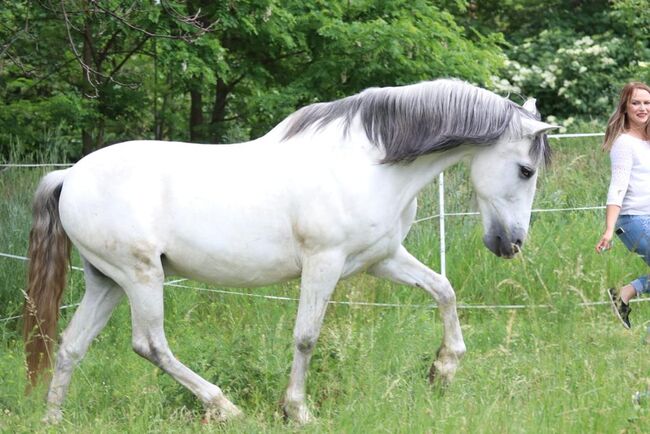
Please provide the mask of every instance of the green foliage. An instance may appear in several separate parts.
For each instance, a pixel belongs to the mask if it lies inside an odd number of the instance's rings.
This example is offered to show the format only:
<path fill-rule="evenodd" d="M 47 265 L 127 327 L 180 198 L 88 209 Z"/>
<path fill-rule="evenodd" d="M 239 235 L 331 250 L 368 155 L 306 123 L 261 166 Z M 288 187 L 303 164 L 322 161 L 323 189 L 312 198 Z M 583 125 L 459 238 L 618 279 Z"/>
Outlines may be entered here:
<path fill-rule="evenodd" d="M 606 120 L 611 112 L 620 89 L 628 81 L 649 79 L 647 59 L 650 53 L 647 25 L 650 20 L 645 2 L 636 0 L 599 1 L 574 1 L 569 8 L 565 1 L 509 0 L 503 1 L 470 2 L 476 13 L 475 21 L 482 27 L 491 25 L 492 20 L 496 21 L 496 28 L 504 34 L 509 45 L 506 51 L 509 60 L 495 81 L 495 88 L 504 93 L 512 92 L 539 99 L 538 106 L 543 114 L 570 120 L 577 118 Z"/>
<path fill-rule="evenodd" d="M 533 39 L 527 39 L 520 45 L 511 48 L 504 72 L 509 78 L 510 91 L 526 95 L 531 95 L 538 99 L 541 112 L 559 117 L 579 117 L 597 119 L 606 119 L 614 106 L 620 89 L 630 75 L 630 67 L 636 64 L 637 56 L 629 41 L 609 33 L 591 36 L 581 36 L 569 30 L 559 29 L 543 31 Z"/>
<path fill-rule="evenodd" d="M 618 0 L 614 2 L 612 16 L 613 21 L 627 36 L 627 43 L 632 45 L 636 55 L 634 57 L 635 62 L 631 62 L 629 69 L 629 75 L 637 80 L 650 83 L 650 50 L 650 11 L 645 0 Z"/>
<path fill-rule="evenodd" d="M 470 40 L 464 29 L 455 24 L 453 16 L 425 2 L 407 2 L 396 0 L 385 2 L 370 1 L 360 2 L 335 1 L 324 4 L 317 2 L 282 2 L 259 0 L 250 2 L 224 3 L 204 9 L 206 20 L 221 24 L 207 40 L 218 40 L 219 51 L 207 59 L 195 43 L 181 50 L 185 58 L 187 71 L 199 71 L 187 80 L 187 86 L 202 90 L 204 111 L 212 118 L 203 129 L 206 140 L 216 141 L 240 140 L 261 135 L 298 107 L 316 101 L 325 101 L 350 95 L 370 86 L 402 84 L 442 76 L 456 76 L 480 83 L 486 83 L 502 63 L 499 35 L 483 36 L 473 33 Z M 474 63 L 465 62 L 467 55 L 479 60 Z M 219 98 L 227 102 L 225 109 L 218 105 Z"/>
<path fill-rule="evenodd" d="M 59 155 L 63 161 L 80 154 L 80 142 L 77 132 L 83 118 L 92 113 L 85 102 L 71 94 L 58 94 L 49 98 L 29 99 L 17 99 L 6 105 L 0 111 L 0 159 L 11 157 L 15 161 L 30 161 L 42 154 Z M 10 83 L 9 88 L 16 83 Z"/>
<path fill-rule="evenodd" d="M 133 3 L 125 0 L 90 2 L 84 0 L 47 4 L 20 0 L 3 9 L 0 33 L 5 48 L 0 53 L 0 96 L 7 108 L 0 116 L 0 157 L 9 158 L 9 143 L 20 142 L 25 157 L 43 148 L 43 136 L 55 129 L 71 139 L 66 152 L 73 160 L 99 146 L 136 137 L 215 142 L 244 140 L 263 134 L 300 105 L 348 96 L 370 86 L 395 85 L 444 76 L 457 76 L 479 84 L 487 84 L 503 63 L 500 34 L 466 31 L 445 8 L 463 14 L 464 2 L 451 0 L 436 6 L 424 1 L 378 0 L 317 2 L 258 0 L 223 2 L 196 0 Z M 181 17 L 197 17 L 194 27 Z M 205 33 L 195 26 L 211 29 Z M 195 112 L 190 118 L 190 104 Z"/>
<path fill-rule="evenodd" d="M 313 72 L 305 74 L 310 83 L 326 83 L 331 89 L 331 98 L 340 97 L 373 85 L 405 84 L 420 80 L 436 78 L 442 76 L 457 76 L 480 84 L 489 81 L 489 74 L 501 65 L 501 53 L 496 45 L 501 41 L 499 35 L 481 37 L 475 42 L 469 41 L 450 13 L 440 10 L 426 2 L 393 1 L 377 3 L 373 2 L 354 2 L 341 18 L 321 25 L 317 30 L 324 39 L 324 43 L 314 55 Z M 474 58 L 476 62 L 466 62 L 467 57 Z"/>
<path fill-rule="evenodd" d="M 647 42 L 650 38 L 650 14 L 646 0 L 615 0 L 613 3 L 613 9 L 612 16 L 616 24 L 626 30 L 631 35 L 633 35 L 633 39 L 638 47 L 641 40 Z"/>
<path fill-rule="evenodd" d="M 97 147 L 126 139 L 147 138 L 209 142 L 235 142 L 260 136 L 301 105 L 348 96 L 368 87 L 398 85 L 445 76 L 459 77 L 505 94 L 537 97 L 541 112 L 567 125 L 579 118 L 605 120 L 621 85 L 628 80 L 650 80 L 649 13 L 642 0 L 590 1 L 562 1 L 516 0 L 498 1 L 448 0 L 437 2 L 396 0 L 316 1 L 245 0 L 226 2 L 199 0 L 148 2 L 75 0 L 50 4 L 17 0 L 0 9 L 0 99 L 4 104 L 0 116 L 0 159 L 29 158 L 48 147 L 56 146 L 56 152 L 73 160 Z M 63 139 L 57 145 L 50 144 L 53 135 Z"/>

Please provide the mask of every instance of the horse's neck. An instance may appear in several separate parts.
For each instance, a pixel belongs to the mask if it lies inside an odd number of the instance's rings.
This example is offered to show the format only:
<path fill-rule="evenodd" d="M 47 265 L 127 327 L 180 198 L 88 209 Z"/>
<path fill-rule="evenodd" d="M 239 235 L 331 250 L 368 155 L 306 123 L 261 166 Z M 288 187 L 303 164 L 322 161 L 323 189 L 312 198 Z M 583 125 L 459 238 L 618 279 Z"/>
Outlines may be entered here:
<path fill-rule="evenodd" d="M 448 167 L 471 155 L 476 147 L 464 146 L 459 146 L 449 150 L 436 152 L 421 156 L 410 163 L 381 164 L 378 182 L 384 188 L 398 196 L 400 204 L 403 200 L 405 206 L 428 184 L 438 175 Z M 283 137 L 286 127 L 287 119 L 264 136 L 249 143 L 251 145 L 258 144 L 263 149 L 283 143 L 290 145 L 283 150 L 292 152 L 296 150 L 291 144 L 298 147 L 308 146 L 315 150 L 329 149 L 334 154 L 338 154 L 343 149 L 350 147 L 360 151 L 358 155 L 366 155 L 358 161 L 364 160 L 373 166 L 377 166 L 377 160 L 382 158 L 382 151 L 369 142 L 365 132 L 356 120 L 345 135 L 341 137 L 342 124 L 334 122 L 320 129 L 318 134 L 310 136 L 299 136 L 284 142 Z M 342 159 L 349 160 L 351 154 L 347 153 L 330 158 L 332 163 Z M 325 155 L 329 155 L 329 151 L 325 151 Z M 318 163 L 326 164 L 324 160 Z"/>
<path fill-rule="evenodd" d="M 391 173 L 391 180 L 396 190 L 400 192 L 400 196 L 404 198 L 405 204 L 413 200 L 420 190 L 430 183 L 441 173 L 447 168 L 470 156 L 472 152 L 472 147 L 461 146 L 442 152 L 437 152 L 422 156 L 412 162 L 403 164 L 399 163 L 393 165 L 389 167 L 389 173 Z"/>

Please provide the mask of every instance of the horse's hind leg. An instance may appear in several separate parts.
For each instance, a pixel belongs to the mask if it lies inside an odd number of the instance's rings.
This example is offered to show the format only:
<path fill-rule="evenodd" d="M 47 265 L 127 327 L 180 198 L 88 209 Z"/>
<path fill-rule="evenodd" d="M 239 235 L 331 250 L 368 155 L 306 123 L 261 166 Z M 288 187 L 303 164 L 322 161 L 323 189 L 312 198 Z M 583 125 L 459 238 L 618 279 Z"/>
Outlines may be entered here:
<path fill-rule="evenodd" d="M 456 300 L 454 291 L 447 279 L 431 270 L 416 259 L 402 246 L 394 256 L 378 264 L 371 269 L 370 273 L 379 277 L 384 277 L 396 282 L 422 288 L 434 297 L 437 302 L 443 324 L 443 341 L 437 352 L 437 356 L 429 373 L 430 382 L 439 377 L 445 383 L 451 381 L 456 371 L 460 361 L 466 350 L 456 310 Z"/>
<path fill-rule="evenodd" d="M 153 260 L 135 266 L 134 275 L 129 278 L 130 282 L 125 282 L 124 287 L 130 302 L 132 318 L 132 344 L 135 352 L 150 361 L 187 388 L 203 402 L 206 408 L 206 420 L 214 419 L 219 421 L 223 421 L 243 414 L 240 410 L 227 399 L 220 388 L 204 379 L 177 360 L 170 350 L 164 331 L 163 322 L 163 274 L 162 267 L 159 263 L 154 265 Z"/>
<path fill-rule="evenodd" d="M 92 341 L 106 325 L 114 309 L 124 294 L 121 288 L 113 281 L 102 274 L 86 260 L 84 266 L 86 289 L 83 298 L 70 323 L 62 335 L 61 342 L 58 352 L 54 371 L 47 398 L 48 408 L 44 420 L 51 423 L 57 423 L 62 417 L 61 406 L 65 397 L 74 367 L 85 355 Z"/>

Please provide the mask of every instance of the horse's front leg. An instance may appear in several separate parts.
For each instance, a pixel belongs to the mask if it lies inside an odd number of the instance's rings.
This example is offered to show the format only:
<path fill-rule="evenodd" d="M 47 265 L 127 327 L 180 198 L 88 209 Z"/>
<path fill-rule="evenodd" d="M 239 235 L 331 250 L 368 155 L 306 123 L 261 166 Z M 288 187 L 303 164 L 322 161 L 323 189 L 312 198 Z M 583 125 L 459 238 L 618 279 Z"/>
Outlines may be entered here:
<path fill-rule="evenodd" d="M 457 314 L 455 293 L 448 280 L 443 276 L 434 272 L 415 258 L 401 245 L 394 256 L 375 265 L 369 272 L 375 276 L 387 278 L 395 282 L 421 288 L 433 296 L 438 305 L 443 324 L 443 339 L 435 360 L 429 372 L 429 379 L 432 383 L 438 377 L 445 384 L 451 381 L 466 350 Z"/>
<path fill-rule="evenodd" d="M 302 424 L 310 422 L 312 417 L 306 403 L 306 377 L 312 353 L 320 332 L 329 299 L 341 275 L 344 259 L 342 255 L 334 252 L 327 252 L 314 255 L 304 259 L 301 277 L 301 290 L 297 316 L 294 331 L 294 357 L 289 382 L 283 402 L 283 411 L 288 418 Z"/>

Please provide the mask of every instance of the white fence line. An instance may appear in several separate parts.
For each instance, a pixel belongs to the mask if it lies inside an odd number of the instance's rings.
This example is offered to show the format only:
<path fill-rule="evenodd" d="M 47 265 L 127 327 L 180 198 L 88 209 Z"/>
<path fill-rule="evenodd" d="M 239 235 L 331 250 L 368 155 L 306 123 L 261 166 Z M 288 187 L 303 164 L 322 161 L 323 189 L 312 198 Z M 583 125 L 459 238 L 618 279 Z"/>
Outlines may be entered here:
<path fill-rule="evenodd" d="M 28 168 L 51 167 L 70 167 L 74 165 L 70 163 L 27 163 L 23 164 L 15 163 L 7 163 L 5 164 L 0 164 L 0 168 Z"/>
<path fill-rule="evenodd" d="M 567 134 L 550 134 L 546 136 L 549 138 L 556 139 L 567 138 L 571 138 L 592 137 L 598 137 L 603 136 L 606 134 L 604 133 L 571 133 Z"/>
<path fill-rule="evenodd" d="M 599 205 L 597 206 L 571 207 L 569 208 L 558 208 L 536 209 L 531 209 L 531 213 L 557 212 L 572 211 L 597 210 L 602 210 L 606 209 L 606 205 Z M 450 213 L 444 213 L 443 216 L 477 216 L 481 214 L 478 212 L 454 212 Z M 438 218 L 442 215 L 440 214 L 436 214 L 434 215 L 425 217 L 414 220 L 413 224 Z"/>
<path fill-rule="evenodd" d="M 439 185 L 439 229 L 440 237 L 439 235 L 440 251 L 440 274 L 446 277 L 446 234 L 445 217 L 444 172 L 440 172 L 438 181 Z M 414 224 L 425 220 L 421 219 L 414 221 Z"/>
<path fill-rule="evenodd" d="M 269 300 L 298 302 L 299 298 L 293 297 L 281 296 L 261 294 L 239 291 L 209 288 L 203 288 L 180 284 L 188 279 L 182 278 L 165 282 L 164 286 L 183 289 L 190 289 L 196 291 L 254 298 Z M 554 307 L 550 304 L 525 304 L 489 305 L 467 304 L 461 303 L 457 305 L 457 309 L 462 310 L 513 310 L 536 309 L 546 309 Z M 355 302 L 351 301 L 338 301 L 332 300 L 328 304 L 337 305 L 367 307 L 398 308 L 420 308 L 435 309 L 439 306 L 435 304 L 409 304 L 368 302 L 360 301 Z M 590 302 L 588 301 L 575 304 L 580 307 L 589 307 L 605 305 L 609 305 L 610 301 L 598 301 Z M 26 261 L 30 261 L 27 257 L 0 252 L 0 257 L 17 260 Z M 21 318 L 22 315 L 0 318 L 0 323 L 6 322 Z M 629 301 L 636 303 L 650 301 L 650 297 L 643 299 L 634 299 Z M 81 303 L 75 303 L 60 307 L 61 310 L 77 306 Z M 70 267 L 76 271 L 84 271 L 79 267 Z"/>
<path fill-rule="evenodd" d="M 25 262 L 29 261 L 28 257 L 1 252 L 0 253 L 0 257 L 5 258 L 19 260 Z M 179 279 L 172 280 L 164 283 L 165 286 L 169 286 L 176 285 L 189 279 L 183 278 Z M 22 314 L 17 316 L 15 316 L 4 318 L 0 318 L 0 323 L 5 322 L 12 320 L 21 318 Z M 81 303 L 75 303 L 60 307 L 60 310 L 78 306 Z M 71 266 L 70 268 L 75 271 L 83 271 L 83 268 L 75 266 Z"/>
<path fill-rule="evenodd" d="M 480 215 L 478 212 L 465 212 L 445 213 L 444 183 L 444 173 L 441 173 L 438 178 L 439 188 L 439 214 L 418 219 L 413 222 L 418 223 L 438 218 L 440 233 L 440 272 L 444 277 L 446 274 L 446 262 L 445 217 Z M 297 298 L 250 293 L 228 290 L 199 288 L 178 284 L 187 279 L 180 279 L 164 283 L 166 286 L 191 289 L 199 291 L 267 299 L 271 300 L 298 301 Z M 514 309 L 547 308 L 553 307 L 547 304 L 539 305 L 474 305 L 458 304 L 457 309 Z M 331 304 L 355 306 L 390 307 L 419 307 L 436 308 L 436 304 L 418 305 L 409 305 L 386 303 L 358 302 L 330 301 Z M 23 168 L 46 167 L 68 167 L 73 165 L 64 163 L 55 163 L 29 164 L 0 164 L 0 168 Z M 596 210 L 605 209 L 605 206 L 585 206 L 583 207 L 544 209 L 533 209 L 532 213 Z M 576 133 L 574 134 L 557 134 L 547 135 L 552 139 L 590 137 L 604 136 L 604 133 Z M 29 261 L 27 257 L 4 253 L 0 253 L 0 257 Z M 579 303 L 578 306 L 594 306 L 608 304 L 608 300 L 600 302 L 587 302 Z M 12 317 L 10 318 L 0 319 L 1 322 L 20 317 Z M 635 302 L 650 301 L 650 299 L 644 300 L 632 300 Z M 78 267 L 71 267 L 77 271 L 84 271 Z M 62 307 L 66 308 L 79 305 L 75 304 Z"/>
<path fill-rule="evenodd" d="M 9 321 L 19 319 L 23 317 L 23 315 L 18 315 L 4 318 L 0 318 L 0 323 L 9 322 Z M 65 305 L 60 307 L 59 310 L 64 310 L 70 308 L 79 306 L 80 303 L 73 303 L 75 304 Z"/>

